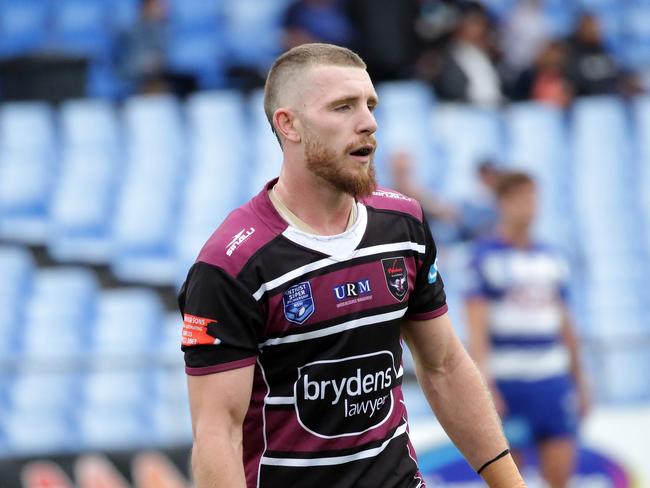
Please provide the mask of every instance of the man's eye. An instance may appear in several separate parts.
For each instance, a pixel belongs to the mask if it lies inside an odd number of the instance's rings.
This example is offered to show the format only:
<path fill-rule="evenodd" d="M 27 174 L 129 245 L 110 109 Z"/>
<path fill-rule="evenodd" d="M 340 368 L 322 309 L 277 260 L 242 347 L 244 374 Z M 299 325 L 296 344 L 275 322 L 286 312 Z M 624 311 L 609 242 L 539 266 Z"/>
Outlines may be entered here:
<path fill-rule="evenodd" d="M 370 112 L 374 112 L 374 111 L 376 107 L 376 105 L 374 104 L 368 104 L 368 108 Z"/>
<path fill-rule="evenodd" d="M 343 105 L 339 106 L 334 110 L 339 111 L 346 111 L 350 109 L 350 105 L 348 104 Z"/>

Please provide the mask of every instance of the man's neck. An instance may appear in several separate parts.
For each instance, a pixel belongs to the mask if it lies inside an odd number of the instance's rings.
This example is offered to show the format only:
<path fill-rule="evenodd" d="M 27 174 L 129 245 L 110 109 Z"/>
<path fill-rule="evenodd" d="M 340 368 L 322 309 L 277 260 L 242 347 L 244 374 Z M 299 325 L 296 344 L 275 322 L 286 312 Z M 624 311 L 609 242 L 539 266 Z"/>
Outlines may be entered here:
<path fill-rule="evenodd" d="M 529 247 L 531 243 L 531 239 L 529 226 L 510 225 L 502 222 L 498 227 L 498 234 L 507 242 L 515 247 L 521 248 L 525 248 Z"/>
<path fill-rule="evenodd" d="M 317 182 L 315 177 L 310 175 L 303 178 L 290 177 L 284 171 L 273 189 L 276 198 L 295 216 L 320 235 L 335 235 L 344 232 L 348 227 L 352 210 L 355 202 L 353 197 L 345 193 L 338 191 L 325 182 Z"/>

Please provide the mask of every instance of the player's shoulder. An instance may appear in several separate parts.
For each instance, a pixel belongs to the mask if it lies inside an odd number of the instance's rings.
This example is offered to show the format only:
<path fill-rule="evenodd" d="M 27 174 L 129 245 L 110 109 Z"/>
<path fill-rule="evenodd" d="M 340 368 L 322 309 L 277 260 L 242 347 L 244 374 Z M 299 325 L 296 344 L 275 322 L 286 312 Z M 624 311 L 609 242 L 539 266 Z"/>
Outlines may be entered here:
<path fill-rule="evenodd" d="M 209 264 L 221 268 L 231 275 L 236 276 L 251 258 L 255 254 L 268 243 L 280 234 L 283 229 L 272 226 L 260 211 L 259 195 L 231 212 L 213 233 L 203 246 L 196 261 Z"/>
<path fill-rule="evenodd" d="M 420 221 L 424 220 L 421 204 L 416 200 L 392 189 L 384 187 L 378 187 L 369 196 L 362 199 L 362 202 L 366 207 L 378 210 L 392 211 L 413 217 Z"/>

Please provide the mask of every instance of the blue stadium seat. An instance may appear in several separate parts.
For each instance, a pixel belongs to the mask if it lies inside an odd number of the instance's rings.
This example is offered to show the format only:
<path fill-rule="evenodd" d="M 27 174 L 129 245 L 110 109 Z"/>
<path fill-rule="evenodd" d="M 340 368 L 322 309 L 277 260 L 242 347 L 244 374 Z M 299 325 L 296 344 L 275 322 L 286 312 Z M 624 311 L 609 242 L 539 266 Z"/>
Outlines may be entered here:
<path fill-rule="evenodd" d="M 7 57 L 30 53 L 46 47 L 48 39 L 49 8 L 50 2 L 46 0 L 3 0 L 0 4 L 0 57 Z"/>
<path fill-rule="evenodd" d="M 0 109 L 0 238 L 34 244 L 43 243 L 47 232 L 47 219 L 51 193 L 56 175 L 56 143 L 52 110 L 47 104 L 38 102 L 13 102 L 4 104 Z"/>
<path fill-rule="evenodd" d="M 477 167 L 485 158 L 501 162 L 504 150 L 503 143 L 502 122 L 499 112 L 458 104 L 439 104 L 437 109 L 434 113 L 434 135 L 447 161 L 447 171 L 443 182 L 441 186 L 448 197 L 460 200 L 468 197 L 474 192 L 477 179 Z"/>
<path fill-rule="evenodd" d="M 574 220 L 570 210 L 571 205 L 567 174 L 570 157 L 568 147 L 567 128 L 561 111 L 542 104 L 532 103 L 513 104 L 506 113 L 509 141 L 508 159 L 510 166 L 528 172 L 536 178 L 541 194 L 540 218 L 537 222 L 537 233 L 546 241 L 565 246 L 571 238 Z"/>
<path fill-rule="evenodd" d="M 16 376 L 9 393 L 12 407 L 18 411 L 26 411 L 40 409 L 64 412 L 75 407 L 79 401 L 78 383 L 75 373 L 39 371 L 27 371 Z"/>
<path fill-rule="evenodd" d="M 249 101 L 249 112 L 252 119 L 252 122 L 249 128 L 254 153 L 252 158 L 253 164 L 251 169 L 250 166 L 251 176 L 248 180 L 248 184 L 244 191 L 244 197 L 249 198 L 259 193 L 262 189 L 265 183 L 279 175 L 283 156 L 279 145 L 266 118 L 263 108 L 263 92 L 260 90 L 253 93 Z"/>
<path fill-rule="evenodd" d="M 207 28 L 212 29 L 218 25 L 221 15 L 222 2 L 213 0 L 173 0 L 169 2 L 169 10 L 168 17 L 173 27 L 177 27 L 193 29 L 203 29 Z"/>
<path fill-rule="evenodd" d="M 383 83 L 377 87 L 380 102 L 377 108 L 376 117 L 378 125 L 377 138 L 379 144 L 376 158 L 377 176 L 379 182 L 388 186 L 393 185 L 390 163 L 391 156 L 398 152 L 406 152 L 413 155 L 418 181 L 432 189 L 437 190 L 444 170 L 444 166 L 433 142 L 433 120 L 434 98 L 430 87 L 419 81 Z"/>
<path fill-rule="evenodd" d="M 152 436 L 150 426 L 150 417 L 135 409 L 115 407 L 95 407 L 81 406 L 76 416 L 76 423 L 79 439 L 78 448 L 89 450 L 108 450 L 153 447 Z"/>
<path fill-rule="evenodd" d="M 41 361 L 54 360 L 68 363 L 82 358 L 88 343 L 88 325 L 93 321 L 97 290 L 99 285 L 93 272 L 85 268 L 60 267 L 40 269 L 35 276 L 33 290 L 26 313 L 26 318 L 23 333 L 23 355 L 31 361 Z"/>
<path fill-rule="evenodd" d="M 0 357 L 6 361 L 16 360 L 19 353 L 19 339 L 24 321 L 27 302 L 26 298 L 31 291 L 32 280 L 35 266 L 31 254 L 24 248 L 2 245 L 0 249 L 0 304 L 3 304 L 0 308 Z"/>
<path fill-rule="evenodd" d="M 648 47 L 650 40 L 650 3 L 627 6 L 621 15 L 621 21 L 622 41 L 618 50 L 620 56 L 628 67 L 637 70 L 647 67 L 650 62 L 650 53 Z"/>
<path fill-rule="evenodd" d="M 578 100 L 572 113 L 574 164 L 572 172 L 572 187 L 577 213 L 577 234 L 580 238 L 579 244 L 584 256 L 584 269 L 585 305 L 592 313 L 586 317 L 592 337 L 608 341 L 637 335 L 647 329 L 643 299 L 639 292 L 645 285 L 647 270 L 643 236 L 638 231 L 642 224 L 639 194 L 630 190 L 636 188 L 637 178 L 632 150 L 631 129 L 625 108 L 620 99 L 605 97 Z M 629 391 L 610 393 L 614 398 L 632 394 L 632 390 L 639 388 L 632 380 Z M 611 309 L 603 309 L 603 305 L 611 305 Z"/>
<path fill-rule="evenodd" d="M 121 169 L 119 148 L 118 123 L 112 105 L 106 101 L 91 100 L 67 102 L 61 112 L 63 153 L 61 163 L 61 174 L 53 196 L 50 215 L 51 229 L 48 241 L 49 252 L 57 260 L 100 264 L 108 262 L 111 255 L 110 223 L 115 205 L 115 195 L 119 186 Z"/>
<path fill-rule="evenodd" d="M 190 134 L 190 153 L 191 160 L 187 183 L 183 196 L 177 243 L 177 252 L 179 260 L 178 276 L 180 281 L 184 279 L 187 271 L 196 258 L 201 247 L 229 212 L 244 202 L 242 187 L 247 174 L 246 167 L 251 164 L 251 158 L 247 146 L 236 141 L 246 141 L 247 123 L 245 116 L 245 103 L 241 93 L 226 91 L 197 93 L 188 100 L 187 111 Z"/>
<path fill-rule="evenodd" d="M 644 96 L 635 100 L 633 107 L 637 138 L 636 137 L 638 155 L 639 183 L 640 197 L 644 209 L 647 225 L 646 229 L 650 232 L 650 200 L 650 194 L 647 190 L 650 186 L 650 96 Z"/>
<path fill-rule="evenodd" d="M 120 409 L 137 409 L 150 394 L 145 378 L 140 369 L 116 369 L 113 363 L 113 370 L 102 369 L 88 372 L 81 381 L 81 402 L 89 409 L 111 408 Z"/>
<path fill-rule="evenodd" d="M 127 148 L 127 165 L 118 199 L 118 203 L 113 225 L 114 249 L 115 253 L 111 261 L 113 271 L 117 277 L 125 281 L 162 285 L 173 283 L 176 277 L 174 238 L 179 208 L 180 191 L 183 187 L 186 163 L 185 146 L 185 127 L 182 121 L 178 101 L 170 95 L 133 97 L 127 101 L 125 109 Z"/>
<path fill-rule="evenodd" d="M 99 295 L 96 320 L 92 331 L 91 348 L 96 359 L 106 359 L 109 364 L 115 364 L 115 361 L 135 359 L 140 360 L 141 366 L 147 364 L 156 357 L 151 338 L 158 340 L 160 326 L 163 321 L 163 305 L 158 295 L 152 289 L 138 288 L 125 288 L 104 291 Z"/>
<path fill-rule="evenodd" d="M 279 0 L 271 2 L 264 0 L 224 0 L 223 9 L 226 43 L 228 50 L 227 59 L 234 64 L 249 66 L 267 69 L 281 50 L 281 25 L 282 16 L 289 2 L 288 0 Z"/>
<path fill-rule="evenodd" d="M 224 62 L 224 41 L 221 36 L 221 29 L 216 27 L 207 29 L 179 29 L 171 33 L 167 48 L 167 60 L 170 66 L 174 71 L 195 76 L 200 88 L 205 89 L 222 86 L 225 82 L 225 78 L 222 67 Z"/>
<path fill-rule="evenodd" d="M 5 431 L 8 452 L 13 456 L 22 456 L 49 453 L 61 453 L 70 452 L 78 448 L 78 442 L 73 422 L 68 413 L 60 411 L 56 411 L 39 408 L 35 410 L 10 410 L 4 417 L 4 424 L 1 429 Z"/>
<path fill-rule="evenodd" d="M 111 14 L 109 18 L 111 22 L 111 26 L 114 32 L 118 32 L 126 30 L 132 27 L 137 20 L 139 15 L 139 0 L 111 0 L 110 4 L 111 8 Z"/>
<path fill-rule="evenodd" d="M 52 4 L 54 11 L 52 16 L 53 30 L 53 48 L 71 55 L 95 56 L 100 55 L 110 47 L 110 36 L 109 13 L 110 3 L 105 0 L 58 0 Z"/>
<path fill-rule="evenodd" d="M 173 363 L 173 366 L 166 365 L 165 367 L 152 368 L 148 374 L 152 380 L 155 391 L 151 399 L 149 408 L 152 414 L 155 437 L 158 442 L 166 444 L 179 444 L 191 441 L 191 420 L 189 410 L 189 404 L 187 388 L 187 378 L 182 365 L 182 354 L 177 350 L 175 355 L 181 359 L 181 364 Z M 176 334 L 176 348 L 178 349 L 179 337 L 177 327 Z"/>
<path fill-rule="evenodd" d="M 120 140 L 120 128 L 114 106 L 109 101 L 98 99 L 81 99 L 64 102 L 60 111 L 61 132 L 62 144 L 67 147 L 80 148 L 87 147 L 104 150 L 117 151 Z"/>

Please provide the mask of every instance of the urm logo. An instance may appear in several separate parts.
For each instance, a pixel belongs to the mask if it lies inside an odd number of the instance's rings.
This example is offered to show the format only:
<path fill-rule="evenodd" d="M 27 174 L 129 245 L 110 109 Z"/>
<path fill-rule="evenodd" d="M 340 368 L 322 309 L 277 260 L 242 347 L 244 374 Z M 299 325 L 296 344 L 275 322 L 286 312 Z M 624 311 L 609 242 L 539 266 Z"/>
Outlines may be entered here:
<path fill-rule="evenodd" d="M 336 286 L 333 290 L 335 296 L 338 301 L 343 300 L 348 298 L 352 298 L 368 294 L 372 291 L 370 284 L 369 279 L 365 279 L 355 282 L 350 282 L 340 285 Z"/>

